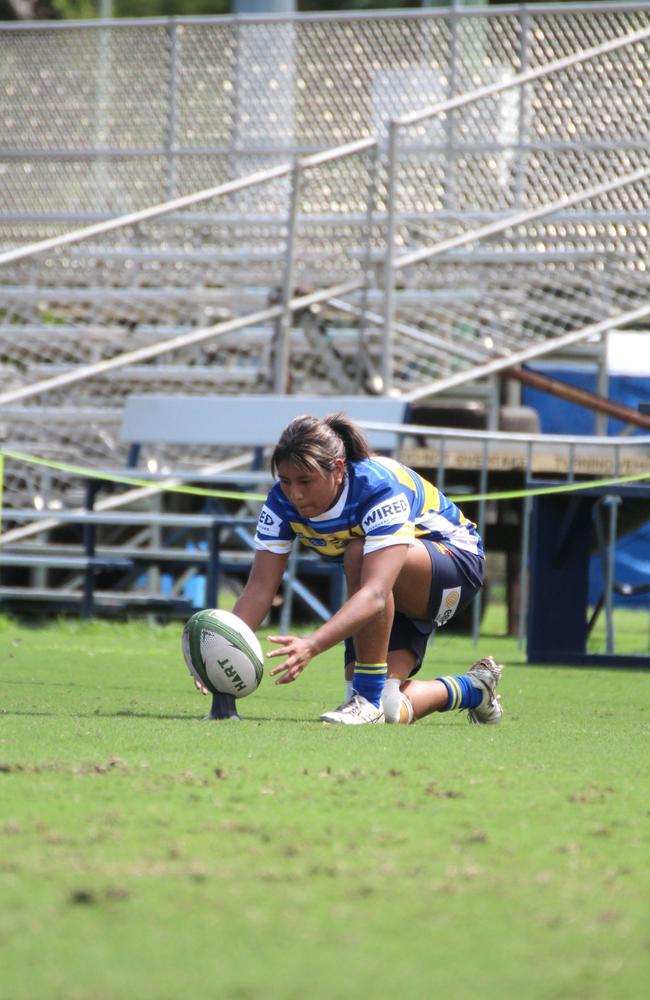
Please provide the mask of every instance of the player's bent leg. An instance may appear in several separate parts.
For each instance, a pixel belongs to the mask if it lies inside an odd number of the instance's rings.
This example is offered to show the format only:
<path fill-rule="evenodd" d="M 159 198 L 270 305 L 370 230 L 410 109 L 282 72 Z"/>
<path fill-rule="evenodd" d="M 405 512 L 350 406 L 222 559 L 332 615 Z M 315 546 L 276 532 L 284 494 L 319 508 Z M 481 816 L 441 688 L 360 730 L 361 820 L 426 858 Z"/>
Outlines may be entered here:
<path fill-rule="evenodd" d="M 386 724 L 408 724 L 413 721 L 413 709 L 411 703 L 401 689 L 404 682 L 415 668 L 417 660 L 415 653 L 409 649 L 389 650 L 388 659 L 388 674 L 382 695 L 382 705 Z"/>
<path fill-rule="evenodd" d="M 400 681 L 397 679 L 387 680 L 382 697 L 382 708 L 384 712 L 384 716 L 386 724 L 409 724 L 414 721 L 414 712 L 413 707 L 409 699 L 400 687 Z"/>
<path fill-rule="evenodd" d="M 393 588 L 393 595 L 396 608 L 410 619 L 429 620 L 433 618 L 430 602 L 432 591 L 432 576 L 433 572 L 432 557 L 428 547 L 417 538 L 413 545 L 409 548 L 406 560 Z"/>
<path fill-rule="evenodd" d="M 425 681 L 421 680 L 408 680 L 401 686 L 401 693 L 409 702 L 412 707 L 412 721 L 416 721 L 438 711 L 444 711 L 449 701 L 448 692 L 443 682 L 438 680 Z"/>
<path fill-rule="evenodd" d="M 444 676 L 431 681 L 408 680 L 401 687 L 402 692 L 412 704 L 414 721 L 437 711 L 467 710 L 468 721 L 473 724 L 497 724 L 501 722 L 503 712 L 500 697 L 495 691 L 504 667 L 497 664 L 489 655 L 476 662 L 465 674 Z"/>
<path fill-rule="evenodd" d="M 496 691 L 503 668 L 490 657 L 485 657 L 478 661 L 463 675 L 451 675 L 427 681 L 408 679 L 416 658 L 411 650 L 397 650 L 389 653 L 388 677 L 382 694 L 380 707 L 367 705 L 354 692 L 335 710 L 322 716 L 323 721 L 353 724 L 384 721 L 388 724 L 409 724 L 438 711 L 467 710 L 468 721 L 474 724 L 498 724 L 504 715 L 500 697 Z M 383 712 L 383 719 L 378 718 Z"/>
<path fill-rule="evenodd" d="M 394 603 L 391 593 L 382 612 L 374 616 L 371 621 L 358 630 L 346 645 L 346 702 L 333 712 L 323 713 L 322 721 L 349 724 L 384 722 L 381 700 L 387 672 L 386 654 L 394 613 Z M 344 554 L 344 568 L 349 596 L 357 592 L 360 586 L 363 560 L 363 539 L 356 539 L 349 543 Z M 349 676 L 349 662 L 353 657 L 352 676 Z"/>

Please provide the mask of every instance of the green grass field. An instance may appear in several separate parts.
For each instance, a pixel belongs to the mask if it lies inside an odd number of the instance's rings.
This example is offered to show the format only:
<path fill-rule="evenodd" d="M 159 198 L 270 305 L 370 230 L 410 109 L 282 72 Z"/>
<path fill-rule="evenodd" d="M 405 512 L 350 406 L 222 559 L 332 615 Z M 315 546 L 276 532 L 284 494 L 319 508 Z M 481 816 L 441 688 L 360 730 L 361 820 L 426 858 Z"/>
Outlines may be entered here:
<path fill-rule="evenodd" d="M 621 1000 L 645 997 L 650 969 L 650 797 L 649 792 L 650 672 L 529 667 L 514 640 L 497 635 L 487 619 L 480 648 L 467 637 L 439 634 L 423 672 L 462 671 L 478 656 L 489 652 L 508 665 L 500 687 L 507 714 L 502 727 L 471 727 L 462 714 L 437 715 L 410 727 L 327 727 L 315 720 L 341 699 L 340 652 L 322 656 L 294 686 L 277 687 L 266 677 L 258 692 L 240 704 L 246 722 L 201 722 L 207 703 L 194 690 L 180 656 L 180 626 L 66 622 L 30 627 L 0 618 L 0 997 L 4 1000 L 169 1000 L 191 996 L 209 998 L 439 998 Z"/>

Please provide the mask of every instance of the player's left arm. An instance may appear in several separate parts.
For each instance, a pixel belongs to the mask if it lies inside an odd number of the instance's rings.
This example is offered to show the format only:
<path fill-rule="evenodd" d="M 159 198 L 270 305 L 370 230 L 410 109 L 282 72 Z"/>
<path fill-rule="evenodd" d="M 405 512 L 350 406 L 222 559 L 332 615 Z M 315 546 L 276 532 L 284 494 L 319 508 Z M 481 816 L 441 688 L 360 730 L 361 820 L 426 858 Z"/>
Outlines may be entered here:
<path fill-rule="evenodd" d="M 360 587 L 329 620 L 308 636 L 304 637 L 282 636 L 268 636 L 269 640 L 280 647 L 266 655 L 270 657 L 286 657 L 285 661 L 272 669 L 270 675 L 279 677 L 275 683 L 289 683 L 295 680 L 306 667 L 313 657 L 332 647 L 357 631 L 383 610 L 406 559 L 408 551 L 408 544 L 394 544 L 365 554 L 362 559 Z"/>

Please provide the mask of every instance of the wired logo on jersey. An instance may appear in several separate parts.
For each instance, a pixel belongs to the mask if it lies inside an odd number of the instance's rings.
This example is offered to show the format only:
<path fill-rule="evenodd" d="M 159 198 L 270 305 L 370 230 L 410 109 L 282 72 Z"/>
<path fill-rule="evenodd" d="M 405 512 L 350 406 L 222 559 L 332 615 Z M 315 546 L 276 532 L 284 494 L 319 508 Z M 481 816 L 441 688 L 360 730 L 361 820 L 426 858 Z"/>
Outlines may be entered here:
<path fill-rule="evenodd" d="M 461 587 L 443 589 L 441 602 L 435 620 L 436 627 L 440 627 L 446 624 L 454 615 L 458 607 L 461 596 Z"/>
<path fill-rule="evenodd" d="M 362 521 L 362 528 L 365 534 L 377 528 L 403 523 L 409 519 L 410 507 L 407 497 L 403 492 L 374 506 L 367 512 Z"/>

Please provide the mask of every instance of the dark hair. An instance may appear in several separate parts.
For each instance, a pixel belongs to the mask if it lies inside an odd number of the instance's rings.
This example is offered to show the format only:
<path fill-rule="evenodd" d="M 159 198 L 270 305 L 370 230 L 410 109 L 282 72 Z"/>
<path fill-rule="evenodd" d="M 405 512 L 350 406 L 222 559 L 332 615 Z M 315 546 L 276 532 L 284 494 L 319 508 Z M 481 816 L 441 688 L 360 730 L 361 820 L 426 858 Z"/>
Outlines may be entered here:
<path fill-rule="evenodd" d="M 272 455 L 271 468 L 275 474 L 281 462 L 287 461 L 310 470 L 319 469 L 328 472 L 333 471 L 336 461 L 341 458 L 347 461 L 359 461 L 369 457 L 370 451 L 367 440 L 362 430 L 340 412 L 328 415 L 322 419 L 311 416 L 299 416 L 289 423 L 282 433 Z"/>

